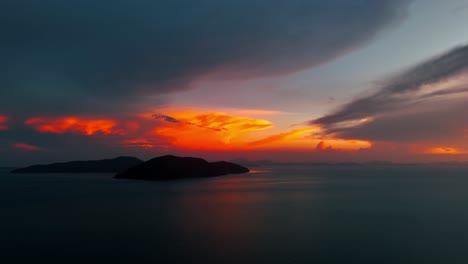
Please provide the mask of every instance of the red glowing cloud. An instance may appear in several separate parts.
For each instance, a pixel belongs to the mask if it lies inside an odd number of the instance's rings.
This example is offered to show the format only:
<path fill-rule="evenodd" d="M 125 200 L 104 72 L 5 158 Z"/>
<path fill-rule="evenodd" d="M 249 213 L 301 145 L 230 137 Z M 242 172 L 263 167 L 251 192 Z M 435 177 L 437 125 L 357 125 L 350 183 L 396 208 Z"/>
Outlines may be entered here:
<path fill-rule="evenodd" d="M 147 139 L 143 138 L 138 138 L 136 139 L 132 139 L 124 140 L 123 143 L 124 145 L 129 146 L 144 148 L 149 149 L 155 147 L 154 143 L 151 141 Z"/>
<path fill-rule="evenodd" d="M 116 129 L 117 121 L 108 119 L 84 119 L 76 117 L 64 117 L 60 118 L 31 118 L 25 121 L 24 123 L 33 127 L 38 131 L 44 133 L 54 133 L 58 134 L 69 133 L 74 133 L 83 134 L 89 136 L 99 133 L 106 135 L 113 134 L 121 134 L 125 133 L 122 130 Z"/>
<path fill-rule="evenodd" d="M 0 130 L 6 130 L 9 128 L 4 124 L 7 122 L 8 118 L 6 116 L 0 115 Z"/>
<path fill-rule="evenodd" d="M 151 149 L 221 151 L 234 151 L 267 150 L 271 151 L 292 150 L 300 150 L 319 151 L 325 149 L 332 149 L 338 151 L 357 150 L 371 148 L 371 143 L 367 141 L 349 140 L 329 137 L 325 138 L 314 136 L 322 130 L 319 126 L 301 128 L 288 131 L 282 131 L 277 128 L 273 128 L 273 123 L 267 120 L 257 118 L 240 116 L 219 112 L 200 110 L 172 110 L 160 114 L 148 113 L 124 117 L 118 120 L 109 118 L 101 119 L 76 117 L 72 116 L 55 118 L 41 117 L 29 118 L 24 123 L 42 133 L 51 133 L 58 134 L 71 133 L 89 136 L 98 135 L 114 135 L 103 142 L 109 145 L 118 145 L 133 148 Z M 20 145 L 16 148 L 34 150 L 34 146 Z"/>
<path fill-rule="evenodd" d="M 38 151 L 42 150 L 41 148 L 36 146 L 24 143 L 18 143 L 14 144 L 14 147 L 21 150 L 32 151 Z"/>

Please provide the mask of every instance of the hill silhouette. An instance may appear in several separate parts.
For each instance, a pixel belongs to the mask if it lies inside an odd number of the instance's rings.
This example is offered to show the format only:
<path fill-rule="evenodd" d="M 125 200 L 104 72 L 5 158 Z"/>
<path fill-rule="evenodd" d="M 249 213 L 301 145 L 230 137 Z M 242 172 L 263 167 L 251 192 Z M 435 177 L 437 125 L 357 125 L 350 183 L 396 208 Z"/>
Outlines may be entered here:
<path fill-rule="evenodd" d="M 56 163 L 43 165 L 33 165 L 28 167 L 16 169 L 11 171 L 11 173 L 114 173 L 123 171 L 129 168 L 143 163 L 143 161 L 137 158 L 133 157 L 122 156 L 112 159 L 95 160 L 81 161 L 73 161 L 60 163 Z"/>
<path fill-rule="evenodd" d="M 144 180 L 166 180 L 186 178 L 209 177 L 214 177 L 229 174 L 240 174 L 249 172 L 249 169 L 234 163 L 224 161 L 214 162 L 208 162 L 204 159 L 192 157 L 180 157 L 169 155 L 158 157 L 131 168 L 130 168 L 124 172 L 117 174 L 115 178 L 137 179 Z"/>

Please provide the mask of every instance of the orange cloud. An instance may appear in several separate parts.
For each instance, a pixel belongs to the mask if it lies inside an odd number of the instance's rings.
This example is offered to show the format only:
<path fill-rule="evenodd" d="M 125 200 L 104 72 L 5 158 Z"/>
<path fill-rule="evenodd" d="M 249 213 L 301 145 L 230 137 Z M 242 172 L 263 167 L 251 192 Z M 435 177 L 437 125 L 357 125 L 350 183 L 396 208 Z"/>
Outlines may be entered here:
<path fill-rule="evenodd" d="M 14 147 L 18 149 L 30 151 L 37 151 L 42 150 L 41 148 L 36 146 L 24 143 L 17 143 L 13 145 L 15 146 Z"/>
<path fill-rule="evenodd" d="M 222 113 L 217 112 L 209 113 L 201 113 L 181 112 L 179 113 L 170 113 L 170 115 L 181 121 L 191 125 L 197 126 L 203 128 L 211 129 L 217 131 L 222 131 L 245 132 L 259 130 L 273 127 L 269 121 L 229 115 Z"/>
<path fill-rule="evenodd" d="M 38 117 L 27 119 L 24 123 L 43 133 L 75 133 L 90 136 L 98 134 L 107 135 L 118 135 L 122 138 L 112 138 L 114 144 L 147 149 L 164 148 L 170 148 L 190 150 L 250 150 L 255 149 L 262 150 L 300 150 L 319 151 L 323 149 L 344 150 L 355 150 L 371 147 L 370 142 L 357 140 L 346 140 L 334 138 L 315 138 L 312 133 L 320 132 L 321 128 L 317 126 L 295 129 L 290 131 L 273 134 L 267 134 L 265 130 L 273 128 L 273 124 L 267 120 L 217 112 L 211 112 L 192 110 L 170 111 L 162 113 L 149 113 L 136 115 L 134 120 L 121 120 L 72 117 L 48 118 Z"/>
<path fill-rule="evenodd" d="M 76 117 L 63 117 L 61 118 L 31 118 L 25 121 L 24 123 L 33 127 L 38 131 L 45 133 L 55 133 L 60 134 L 67 133 L 77 133 L 86 135 L 90 136 L 99 133 L 107 135 L 112 134 L 121 134 L 125 133 L 122 130 L 116 129 L 117 123 L 116 121 L 108 119 L 84 119 Z"/>
<path fill-rule="evenodd" d="M 8 128 L 5 123 L 8 121 L 8 117 L 1 115 L 0 116 L 0 130 L 7 130 Z"/>
<path fill-rule="evenodd" d="M 451 147 L 435 147 L 427 150 L 425 153 L 431 154 L 435 154 L 450 155 L 463 154 L 464 152 L 458 149 Z"/>
<path fill-rule="evenodd" d="M 323 146 L 327 149 L 342 150 L 347 151 L 365 149 L 370 148 L 372 147 L 372 143 L 370 141 L 362 140 L 345 139 L 333 138 L 328 138 L 330 139 L 325 139 L 322 141 L 318 139 L 316 140 L 318 141 L 323 142 Z"/>
<path fill-rule="evenodd" d="M 317 150 L 316 147 L 320 142 L 329 149 L 342 150 L 357 150 L 371 147 L 371 142 L 360 140 L 347 140 L 332 138 L 324 139 L 314 138 L 311 134 L 314 132 L 319 132 L 321 128 L 317 126 L 297 129 L 267 136 L 263 133 L 259 132 L 273 127 L 272 123 L 266 120 L 230 115 L 218 112 L 203 112 L 192 110 L 185 111 L 170 111 L 163 114 L 142 114 L 139 116 L 149 119 L 155 120 L 159 126 L 153 130 L 153 135 L 165 137 L 176 147 L 187 149 L 210 150 L 238 150 L 261 149 L 276 149 Z"/>
<path fill-rule="evenodd" d="M 327 146 L 325 142 L 324 141 L 320 141 L 316 146 L 316 150 L 322 151 L 325 150 L 332 149 L 332 146 L 330 145 Z"/>
<path fill-rule="evenodd" d="M 217 112 L 206 113 L 202 113 L 194 111 L 182 111 L 178 112 L 165 113 L 168 115 L 160 115 L 164 119 L 159 121 L 161 126 L 153 130 L 153 134 L 171 139 L 173 145 L 183 148 L 192 149 L 223 149 L 242 148 L 245 142 L 246 135 L 250 132 L 262 130 L 272 127 L 272 124 L 266 120 L 235 116 Z"/>
<path fill-rule="evenodd" d="M 270 136 L 260 140 L 255 141 L 248 143 L 248 146 L 254 147 L 268 145 L 275 145 L 273 144 L 288 142 L 306 133 L 309 133 L 315 131 L 317 131 L 321 128 L 317 127 L 313 127 L 311 128 L 305 128 L 293 130 L 289 132 L 282 133 Z"/>
<path fill-rule="evenodd" d="M 320 138 L 315 138 L 310 133 L 321 131 L 319 126 L 306 128 L 296 129 L 291 131 L 269 136 L 263 139 L 262 139 L 248 143 L 249 147 L 259 148 L 280 149 L 299 149 L 324 150 L 328 149 L 341 150 L 357 150 L 365 148 L 369 148 L 373 145 L 370 142 L 362 140 L 349 140 L 333 138 L 324 139 Z"/>

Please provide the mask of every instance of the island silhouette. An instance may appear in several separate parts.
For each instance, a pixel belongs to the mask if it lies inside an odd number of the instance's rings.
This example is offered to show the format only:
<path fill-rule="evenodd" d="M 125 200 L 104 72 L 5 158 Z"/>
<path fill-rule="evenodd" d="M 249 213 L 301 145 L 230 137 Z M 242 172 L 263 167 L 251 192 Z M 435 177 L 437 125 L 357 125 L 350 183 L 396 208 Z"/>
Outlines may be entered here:
<path fill-rule="evenodd" d="M 223 161 L 213 162 L 209 162 L 201 158 L 191 157 L 179 157 L 171 155 L 167 155 L 165 156 L 157 157 L 133 167 L 130 168 L 123 172 L 116 175 L 115 178 L 122 179 L 155 180 L 167 180 L 187 178 L 212 177 L 221 176 L 229 174 L 240 174 L 249 172 L 249 169 L 240 165 L 234 163 Z"/>
<path fill-rule="evenodd" d="M 119 157 L 112 159 L 64 162 L 40 165 L 34 165 L 23 168 L 12 170 L 11 173 L 117 173 L 113 178 L 122 179 L 151 180 L 167 180 L 189 178 L 212 177 L 220 176 L 230 174 L 239 174 L 249 172 L 249 169 L 240 165 L 230 162 L 223 161 L 209 162 L 201 158 L 193 157 L 181 157 L 170 155 L 166 155 L 151 159 L 145 162 L 137 158 L 124 156 Z"/>

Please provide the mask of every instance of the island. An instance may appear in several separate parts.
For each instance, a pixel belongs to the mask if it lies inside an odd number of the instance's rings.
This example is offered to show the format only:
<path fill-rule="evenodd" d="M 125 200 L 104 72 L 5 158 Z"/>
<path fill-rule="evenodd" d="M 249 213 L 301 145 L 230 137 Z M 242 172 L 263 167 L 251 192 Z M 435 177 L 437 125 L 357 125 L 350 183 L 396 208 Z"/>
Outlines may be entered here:
<path fill-rule="evenodd" d="M 144 162 L 138 158 L 125 156 L 121 156 L 113 159 L 94 160 L 82 161 L 73 161 L 60 163 L 56 163 L 43 165 L 33 165 L 28 167 L 16 169 L 11 171 L 11 173 L 115 173 L 124 171 L 129 168 L 136 166 Z"/>
<path fill-rule="evenodd" d="M 179 157 L 171 155 L 167 155 L 165 156 L 157 157 L 143 163 L 134 167 L 130 168 L 123 172 L 116 175 L 115 178 L 120 179 L 156 180 L 167 180 L 189 178 L 212 177 L 220 176 L 230 174 L 240 174 L 249 172 L 249 169 L 234 163 L 224 161 L 212 162 L 208 162 L 204 159 L 192 157 Z"/>

